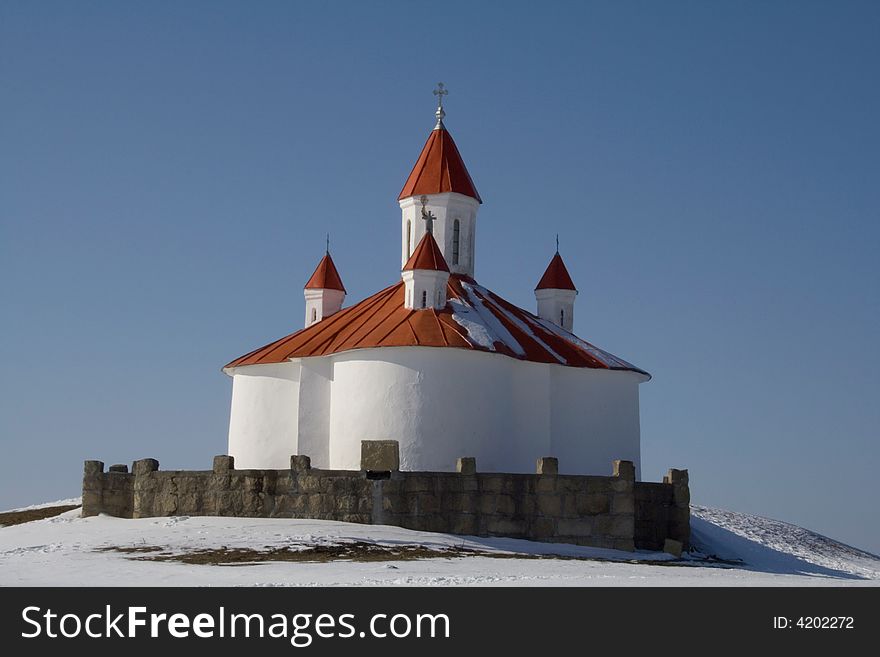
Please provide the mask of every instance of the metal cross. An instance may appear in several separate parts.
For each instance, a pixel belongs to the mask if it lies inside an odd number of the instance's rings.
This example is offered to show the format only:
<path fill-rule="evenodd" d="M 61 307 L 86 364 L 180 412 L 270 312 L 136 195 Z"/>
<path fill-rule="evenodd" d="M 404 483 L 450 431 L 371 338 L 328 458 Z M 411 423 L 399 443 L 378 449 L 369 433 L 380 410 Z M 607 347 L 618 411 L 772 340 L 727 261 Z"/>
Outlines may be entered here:
<path fill-rule="evenodd" d="M 445 88 L 444 83 L 438 81 L 437 88 L 433 92 L 434 95 L 438 97 L 438 108 L 442 108 L 443 96 L 449 93 Z"/>
<path fill-rule="evenodd" d="M 326 236 L 326 254 L 330 255 L 329 254 L 330 235 L 329 232 L 328 232 Z"/>
<path fill-rule="evenodd" d="M 431 212 L 426 209 L 426 206 L 428 199 L 426 195 L 422 195 L 420 199 L 422 206 L 421 215 L 422 213 L 422 218 L 426 223 L 426 232 L 429 234 L 433 234 L 433 223 L 436 218 Z"/>

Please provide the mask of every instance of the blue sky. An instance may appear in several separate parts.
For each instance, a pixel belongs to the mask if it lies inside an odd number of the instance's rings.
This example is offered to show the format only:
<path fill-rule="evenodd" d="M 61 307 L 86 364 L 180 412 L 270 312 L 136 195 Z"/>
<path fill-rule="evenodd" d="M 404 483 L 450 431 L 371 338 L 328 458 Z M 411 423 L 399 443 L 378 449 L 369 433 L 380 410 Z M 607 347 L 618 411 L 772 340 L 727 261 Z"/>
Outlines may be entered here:
<path fill-rule="evenodd" d="M 212 456 L 225 451 L 230 382 L 219 368 L 233 358 L 302 326 L 302 287 L 322 253 L 325 231 L 352 303 L 399 277 L 399 211 L 395 199 L 433 124 L 433 86 L 441 79 L 449 87 L 447 122 L 484 200 L 478 224 L 477 279 L 519 305 L 534 308 L 533 289 L 554 250 L 555 233 L 578 290 L 576 333 L 654 374 L 642 388 L 643 475 L 656 480 L 669 466 L 690 468 L 694 502 L 767 515 L 799 524 L 880 553 L 878 497 L 880 329 L 880 120 L 880 5 L 871 2 L 329 3 L 259 2 L 6 2 L 0 5 L 0 348 L 5 374 L 0 380 L 0 507 L 77 495 L 83 458 L 125 463 L 149 455 L 171 468 L 208 467 Z"/>

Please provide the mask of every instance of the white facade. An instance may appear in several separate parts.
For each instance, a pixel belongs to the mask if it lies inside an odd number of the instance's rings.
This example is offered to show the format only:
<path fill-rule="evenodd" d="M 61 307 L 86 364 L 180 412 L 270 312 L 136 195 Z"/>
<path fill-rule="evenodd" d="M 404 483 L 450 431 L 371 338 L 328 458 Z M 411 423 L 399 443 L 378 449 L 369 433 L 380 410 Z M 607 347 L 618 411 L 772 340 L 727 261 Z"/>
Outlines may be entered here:
<path fill-rule="evenodd" d="M 577 294 L 576 290 L 556 289 L 537 289 L 535 293 L 537 304 L 537 316 L 553 323 L 569 332 L 573 332 L 574 316 L 574 302 Z"/>
<path fill-rule="evenodd" d="M 534 472 L 537 457 L 558 456 L 560 472 L 574 474 L 609 474 L 613 459 L 633 460 L 639 472 L 640 456 L 639 383 L 649 378 L 637 372 L 582 368 L 522 361 L 502 355 L 462 349 L 422 347 L 387 347 L 349 351 L 322 357 L 295 359 L 281 364 L 243 366 L 227 370 L 233 377 L 233 396 L 228 449 L 238 468 L 288 468 L 290 454 L 308 454 L 316 468 L 360 469 L 360 440 L 392 439 L 400 442 L 401 470 L 454 471 L 457 457 L 475 456 L 479 472 Z"/>
<path fill-rule="evenodd" d="M 475 243 L 476 218 L 480 203 L 474 198 L 454 192 L 427 195 L 426 210 L 434 215 L 433 234 L 451 272 L 474 277 Z M 401 268 L 405 265 L 426 232 L 426 222 L 422 218 L 421 196 L 413 196 L 399 200 L 402 213 L 402 223 Z"/>

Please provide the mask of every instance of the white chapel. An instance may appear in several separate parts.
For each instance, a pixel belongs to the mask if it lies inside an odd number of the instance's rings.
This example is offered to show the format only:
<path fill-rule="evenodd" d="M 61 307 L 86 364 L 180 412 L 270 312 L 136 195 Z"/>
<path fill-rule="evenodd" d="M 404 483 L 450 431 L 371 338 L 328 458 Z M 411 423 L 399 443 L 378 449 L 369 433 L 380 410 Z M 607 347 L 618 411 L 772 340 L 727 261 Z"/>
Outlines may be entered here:
<path fill-rule="evenodd" d="M 401 211 L 401 277 L 395 283 L 345 308 L 346 287 L 328 250 L 305 286 L 305 327 L 234 360 L 223 369 L 233 380 L 228 449 L 238 468 L 288 468 L 291 454 L 310 455 L 313 467 L 359 470 L 361 440 L 398 440 L 402 471 L 455 471 L 457 457 L 473 456 L 480 472 L 534 472 L 537 457 L 557 456 L 561 474 L 609 474 L 613 459 L 640 462 L 639 385 L 651 378 L 646 372 L 574 335 L 576 288 L 557 251 L 536 286 L 534 311 L 518 308 L 476 281 L 478 211 L 483 201 L 444 122 L 443 96 L 447 91 L 439 85 L 435 124 L 398 198 Z"/>

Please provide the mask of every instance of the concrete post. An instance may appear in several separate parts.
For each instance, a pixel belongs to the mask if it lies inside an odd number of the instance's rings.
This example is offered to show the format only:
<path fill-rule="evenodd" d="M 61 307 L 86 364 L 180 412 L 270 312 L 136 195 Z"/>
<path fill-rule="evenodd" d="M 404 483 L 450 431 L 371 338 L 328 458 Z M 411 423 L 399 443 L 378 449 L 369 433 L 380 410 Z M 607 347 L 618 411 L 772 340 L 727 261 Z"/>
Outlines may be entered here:
<path fill-rule="evenodd" d="M 234 457 L 226 455 L 219 455 L 214 457 L 212 469 L 214 474 L 222 474 L 227 473 L 232 470 L 234 470 Z"/>
<path fill-rule="evenodd" d="M 536 472 L 539 475 L 558 475 L 558 459 L 555 457 L 542 457 L 537 459 Z"/>
<path fill-rule="evenodd" d="M 399 443 L 395 440 L 361 440 L 361 470 L 369 472 L 392 472 L 399 471 Z"/>
<path fill-rule="evenodd" d="M 310 457 L 303 455 L 291 455 L 290 460 L 290 470 L 297 472 L 305 472 L 311 469 Z"/>
<path fill-rule="evenodd" d="M 458 473 L 465 475 L 472 475 L 476 473 L 476 461 L 475 457 L 462 457 L 457 459 L 456 468 Z"/>
<path fill-rule="evenodd" d="M 101 512 L 103 488 L 104 466 L 103 462 L 95 460 L 88 460 L 84 462 L 84 467 L 82 491 L 82 517 L 87 517 L 96 516 Z"/>

